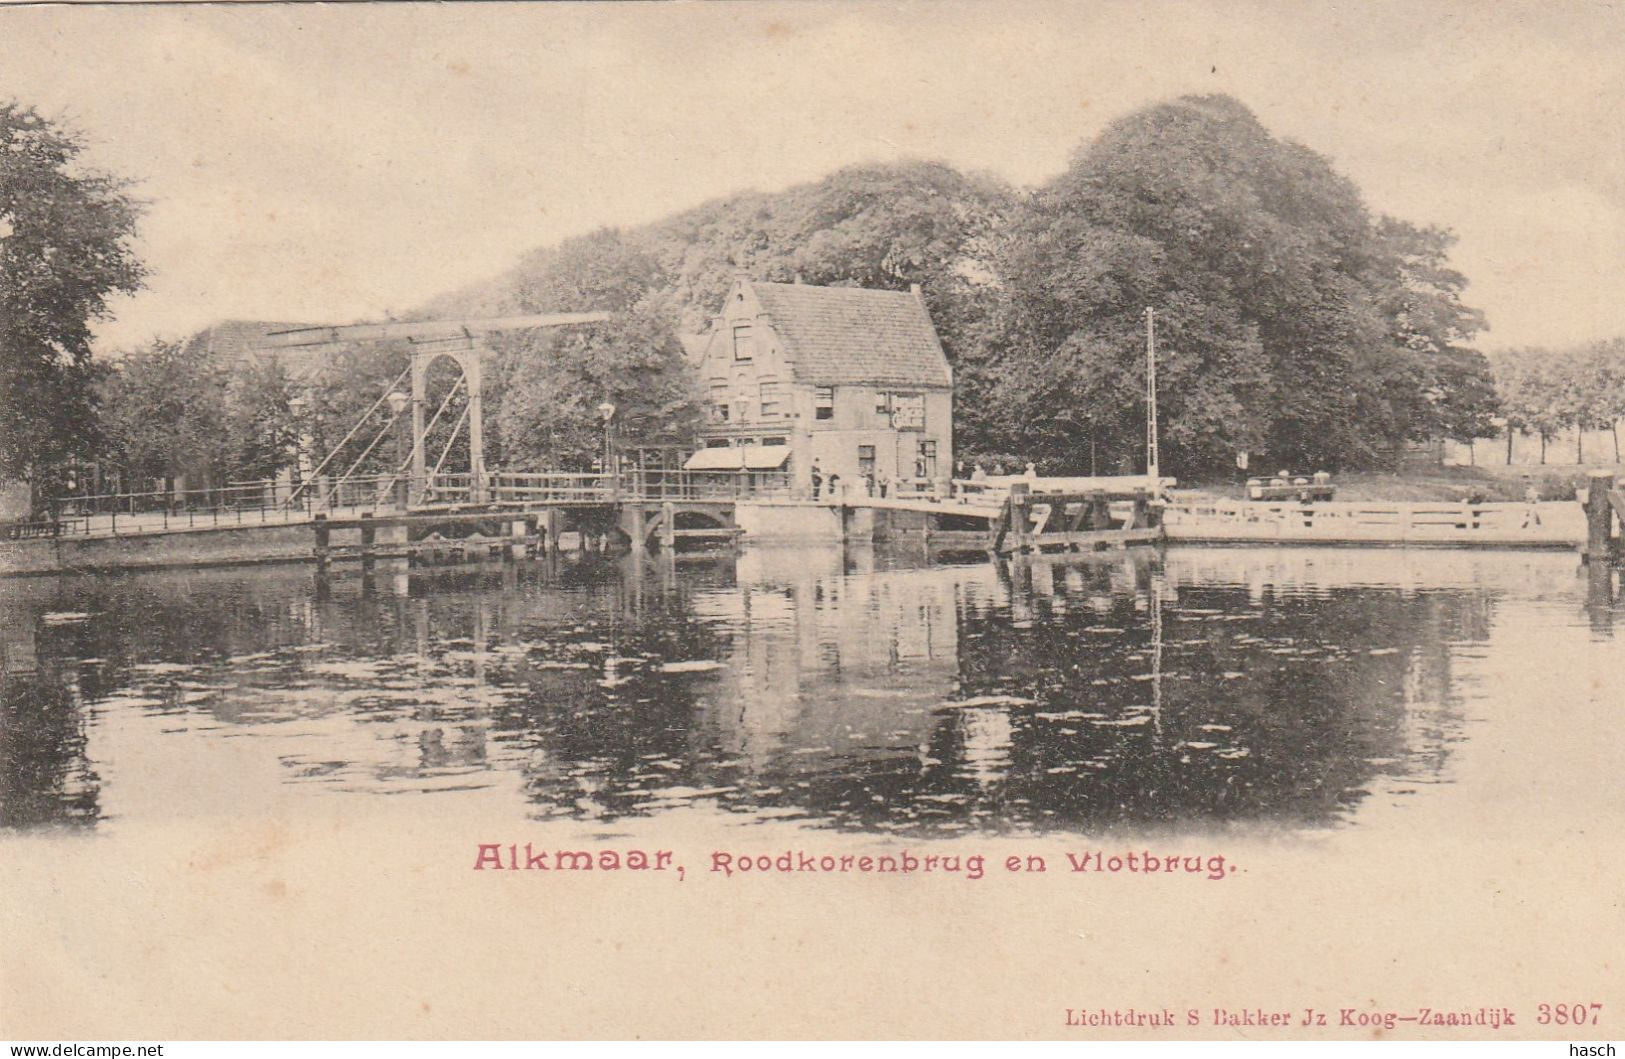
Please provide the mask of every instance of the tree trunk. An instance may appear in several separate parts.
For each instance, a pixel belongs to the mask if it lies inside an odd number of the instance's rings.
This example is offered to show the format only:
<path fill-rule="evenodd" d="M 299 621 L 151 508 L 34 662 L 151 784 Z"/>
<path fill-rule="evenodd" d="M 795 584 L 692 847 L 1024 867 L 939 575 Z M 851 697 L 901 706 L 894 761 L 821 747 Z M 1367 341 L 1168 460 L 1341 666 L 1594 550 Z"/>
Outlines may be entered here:
<path fill-rule="evenodd" d="M 1540 463 L 1543 467 L 1546 463 L 1546 452 L 1548 440 L 1547 436 L 1545 432 L 1541 432 L 1540 437 L 1541 446 L 1540 457 Z"/>
<path fill-rule="evenodd" d="M 1577 464 L 1584 465 L 1583 450 L 1583 441 L 1584 427 L 1577 425 L 1576 430 L 1577 460 Z"/>
<path fill-rule="evenodd" d="M 1513 461 L 1513 451 L 1515 432 L 1513 427 L 1509 424 L 1506 429 L 1507 436 L 1506 457 L 1506 462 L 1507 466 L 1511 466 Z"/>
<path fill-rule="evenodd" d="M 1620 446 L 1618 428 L 1618 421 L 1616 420 L 1611 423 L 1610 427 L 1612 436 L 1616 464 L 1621 463 Z"/>

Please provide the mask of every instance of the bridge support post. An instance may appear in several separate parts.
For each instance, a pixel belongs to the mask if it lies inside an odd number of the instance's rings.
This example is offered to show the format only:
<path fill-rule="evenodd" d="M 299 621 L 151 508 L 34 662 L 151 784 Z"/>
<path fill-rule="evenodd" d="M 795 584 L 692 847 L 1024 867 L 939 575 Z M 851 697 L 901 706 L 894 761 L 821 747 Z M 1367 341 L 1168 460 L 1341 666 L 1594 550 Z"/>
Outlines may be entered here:
<path fill-rule="evenodd" d="M 1610 498 L 1615 482 L 1614 474 L 1606 472 L 1592 472 L 1589 477 L 1587 501 L 1588 535 L 1586 558 L 1592 562 L 1606 562 L 1618 557 L 1619 545 L 1612 533 L 1614 514 Z"/>
<path fill-rule="evenodd" d="M 423 492 L 427 485 L 427 464 L 424 433 L 425 427 L 426 376 L 428 361 L 420 355 L 414 355 L 411 367 L 411 413 L 412 447 L 406 502 L 408 508 L 421 503 Z"/>
<path fill-rule="evenodd" d="M 1010 484 L 1009 505 L 1011 551 L 1018 553 L 1025 553 L 1031 550 L 1030 527 L 1030 488 L 1027 482 L 1020 481 Z"/>
<path fill-rule="evenodd" d="M 330 530 L 326 513 L 319 513 L 313 516 L 314 544 L 314 554 L 317 565 L 318 576 L 326 576 L 330 552 Z"/>
<path fill-rule="evenodd" d="M 1145 490 L 1141 489 L 1135 491 L 1133 502 L 1132 517 L 1130 528 L 1135 529 L 1149 528 L 1150 518 L 1148 496 Z"/>
<path fill-rule="evenodd" d="M 664 501 L 661 508 L 661 547 L 670 552 L 675 550 L 676 533 L 674 504 L 670 501 Z"/>
<path fill-rule="evenodd" d="M 360 543 L 362 567 L 364 576 L 372 573 L 375 555 L 376 531 L 373 513 L 369 512 L 364 512 L 359 515 L 361 520 L 360 533 Z"/>
<path fill-rule="evenodd" d="M 477 504 L 486 502 L 486 471 L 484 463 L 483 436 L 483 363 L 484 345 L 479 343 L 466 359 L 459 358 L 467 382 L 468 404 L 468 428 L 471 481 L 471 501 Z"/>
<path fill-rule="evenodd" d="M 506 553 L 508 560 L 520 560 L 525 558 L 527 530 L 527 520 L 522 518 L 509 521 L 509 528 L 510 543 Z"/>
<path fill-rule="evenodd" d="M 1087 513 L 1084 529 L 1092 531 L 1109 529 L 1111 524 L 1110 503 L 1104 492 L 1096 491 L 1090 493 L 1088 501 Z"/>
<path fill-rule="evenodd" d="M 553 558 L 558 558 L 561 552 L 560 537 L 560 530 L 562 522 L 561 514 L 557 508 L 548 508 L 545 517 L 545 548 L 548 555 Z"/>

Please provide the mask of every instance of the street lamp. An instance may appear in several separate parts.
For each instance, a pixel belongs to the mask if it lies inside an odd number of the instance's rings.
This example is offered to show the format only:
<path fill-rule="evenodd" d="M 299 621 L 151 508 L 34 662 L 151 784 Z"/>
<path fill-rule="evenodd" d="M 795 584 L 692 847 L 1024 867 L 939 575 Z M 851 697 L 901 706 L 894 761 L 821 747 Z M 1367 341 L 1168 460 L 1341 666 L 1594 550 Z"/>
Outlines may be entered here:
<path fill-rule="evenodd" d="M 399 390 L 394 390 L 387 395 L 388 404 L 394 417 L 399 418 L 410 403 L 411 399 L 407 394 Z M 405 461 L 401 451 L 403 447 L 400 432 L 397 432 L 395 451 L 395 469 L 392 473 L 392 482 L 397 481 L 402 467 Z"/>
<path fill-rule="evenodd" d="M 613 418 L 617 410 L 616 405 L 606 400 L 597 406 L 597 411 L 603 421 L 604 437 L 603 469 L 606 476 L 612 474 L 613 458 L 611 427 Z"/>

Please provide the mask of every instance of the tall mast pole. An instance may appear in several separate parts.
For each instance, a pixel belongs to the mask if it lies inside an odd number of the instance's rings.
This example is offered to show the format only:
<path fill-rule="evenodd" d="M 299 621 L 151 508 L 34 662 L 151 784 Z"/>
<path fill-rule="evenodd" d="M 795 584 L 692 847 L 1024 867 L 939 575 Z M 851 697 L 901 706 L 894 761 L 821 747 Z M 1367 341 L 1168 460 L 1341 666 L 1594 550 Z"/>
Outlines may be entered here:
<path fill-rule="evenodd" d="M 1155 332 L 1155 310 L 1149 307 L 1145 310 L 1146 324 L 1146 427 L 1147 476 L 1153 481 L 1153 493 L 1158 491 L 1157 482 L 1160 477 L 1158 443 Z"/>

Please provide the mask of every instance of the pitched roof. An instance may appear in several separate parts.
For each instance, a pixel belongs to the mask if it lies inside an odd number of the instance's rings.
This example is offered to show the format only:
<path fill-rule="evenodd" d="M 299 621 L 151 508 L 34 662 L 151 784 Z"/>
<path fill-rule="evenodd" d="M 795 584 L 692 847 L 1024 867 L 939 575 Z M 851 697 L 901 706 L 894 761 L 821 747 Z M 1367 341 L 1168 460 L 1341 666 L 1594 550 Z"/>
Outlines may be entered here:
<path fill-rule="evenodd" d="M 792 361 L 797 381 L 818 385 L 950 386 L 950 370 L 939 339 L 921 300 L 915 293 L 856 288 L 753 282 L 749 284 L 764 312 L 768 314 L 788 360 Z"/>
<path fill-rule="evenodd" d="M 226 320 L 215 324 L 188 339 L 186 345 L 190 348 L 199 345 L 223 362 L 233 362 L 270 357 L 279 359 L 292 377 L 305 382 L 320 369 L 320 360 L 299 349 L 267 351 L 267 336 L 274 332 L 311 326 L 300 323 L 244 320 Z"/>

